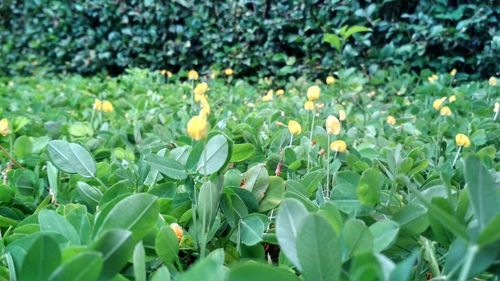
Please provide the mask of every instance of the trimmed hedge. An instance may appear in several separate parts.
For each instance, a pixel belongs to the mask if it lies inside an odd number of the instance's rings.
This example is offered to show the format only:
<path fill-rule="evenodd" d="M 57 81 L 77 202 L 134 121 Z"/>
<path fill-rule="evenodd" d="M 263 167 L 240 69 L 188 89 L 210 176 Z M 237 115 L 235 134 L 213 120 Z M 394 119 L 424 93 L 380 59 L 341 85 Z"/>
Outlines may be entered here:
<path fill-rule="evenodd" d="M 367 72 L 394 65 L 407 67 L 413 70 L 428 68 L 438 71 L 448 71 L 454 67 L 475 76 L 489 77 L 500 71 L 500 30 L 499 25 L 500 9 L 495 0 L 484 1 L 434 0 L 408 1 L 374 0 L 336 1 L 271 0 L 239 1 L 221 0 L 217 1 L 161 0 L 42 0 L 2 0 L 0 4 L 0 75 L 29 73 L 41 66 L 52 72 L 75 72 L 83 74 L 92 74 L 106 71 L 111 74 L 121 73 L 125 68 L 133 66 L 177 71 L 183 69 L 233 66 L 238 75 L 280 76 L 325 74 L 343 66 L 359 66 Z M 340 53 L 323 41 L 323 33 L 333 33 L 344 25 L 361 25 L 371 28 L 373 32 L 359 33 L 349 39 Z"/>

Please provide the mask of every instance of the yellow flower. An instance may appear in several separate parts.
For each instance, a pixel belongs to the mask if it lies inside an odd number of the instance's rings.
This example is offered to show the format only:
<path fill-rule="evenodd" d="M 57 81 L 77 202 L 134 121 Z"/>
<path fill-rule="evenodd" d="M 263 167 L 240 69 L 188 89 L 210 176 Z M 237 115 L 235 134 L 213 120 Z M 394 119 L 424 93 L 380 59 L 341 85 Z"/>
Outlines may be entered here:
<path fill-rule="evenodd" d="M 197 71 L 193 70 L 190 70 L 188 73 L 188 79 L 191 80 L 197 80 L 199 79 L 199 75 Z"/>
<path fill-rule="evenodd" d="M 460 146 L 465 148 L 469 147 L 471 143 L 469 137 L 465 135 L 460 133 L 455 136 L 455 141 L 457 146 Z"/>
<path fill-rule="evenodd" d="M 340 121 L 344 121 L 346 118 L 346 114 L 344 110 L 339 110 L 339 119 Z"/>
<path fill-rule="evenodd" d="M 347 150 L 347 146 L 345 142 L 342 140 L 336 140 L 330 144 L 330 149 L 334 151 L 342 153 L 346 151 Z"/>
<path fill-rule="evenodd" d="M 176 223 L 172 223 L 171 225 L 170 223 L 170 228 L 173 230 L 177 237 L 179 241 L 181 241 L 183 236 L 183 231 L 181 227 Z"/>
<path fill-rule="evenodd" d="M 207 96 L 202 96 L 200 100 L 201 106 L 201 114 L 208 116 L 210 114 L 211 110 L 210 106 L 206 97 Z"/>
<path fill-rule="evenodd" d="M 338 135 L 340 134 L 341 126 L 340 122 L 337 118 L 337 117 L 331 115 L 327 117 L 326 121 L 325 126 L 327 133 L 328 134 Z"/>
<path fill-rule="evenodd" d="M 306 101 L 304 104 L 304 109 L 310 111 L 314 110 L 315 107 L 314 102 L 310 101 Z"/>
<path fill-rule="evenodd" d="M 319 86 L 315 85 L 308 88 L 307 92 L 307 96 L 308 100 L 313 101 L 319 99 L 320 95 L 320 90 Z"/>
<path fill-rule="evenodd" d="M 433 105 L 432 105 L 435 110 L 440 110 L 447 98 L 445 97 L 441 97 L 443 98 L 437 99 L 433 102 Z"/>
<path fill-rule="evenodd" d="M 433 82 L 437 80 L 438 80 L 438 76 L 435 74 L 431 75 L 429 78 L 428 76 L 428 81 L 432 83 Z"/>
<path fill-rule="evenodd" d="M 334 84 L 336 80 L 335 79 L 333 76 L 328 76 L 326 79 L 326 84 L 329 85 Z"/>
<path fill-rule="evenodd" d="M 297 121 L 291 120 L 290 120 L 288 124 L 288 128 L 290 133 L 293 135 L 299 135 L 301 132 L 301 126 Z"/>
<path fill-rule="evenodd" d="M 97 99 L 96 98 L 93 106 L 94 110 L 99 111 L 103 110 L 102 109 L 102 104 L 101 100 Z"/>
<path fill-rule="evenodd" d="M 113 106 L 111 102 L 106 100 L 102 102 L 102 111 L 106 113 L 109 113 L 113 111 Z"/>
<path fill-rule="evenodd" d="M 493 76 L 489 78 L 488 82 L 490 86 L 496 86 L 497 82 L 496 78 Z"/>
<path fill-rule="evenodd" d="M 232 68 L 226 68 L 224 71 L 225 75 L 227 76 L 231 76 L 235 73 L 234 72 Z"/>
<path fill-rule="evenodd" d="M 500 104 L 499 102 L 495 102 L 494 109 L 493 108 L 494 113 L 496 113 L 500 112 Z"/>
<path fill-rule="evenodd" d="M 276 92 L 276 96 L 280 96 L 284 95 L 285 91 L 282 89 L 278 89 Z"/>
<path fill-rule="evenodd" d="M 448 100 L 451 104 L 452 103 L 456 101 L 456 95 L 453 95 L 449 97 Z"/>
<path fill-rule="evenodd" d="M 455 69 L 453 69 L 450 71 L 450 75 L 454 77 L 457 73 L 457 69 L 453 68 Z"/>
<path fill-rule="evenodd" d="M 194 116 L 188 121 L 187 126 L 187 134 L 193 139 L 198 141 L 206 137 L 208 133 L 208 123 L 205 117 L 206 116 Z"/>
<path fill-rule="evenodd" d="M 441 116 L 451 116 L 452 114 L 452 113 L 449 107 L 447 106 L 445 106 L 441 108 L 440 113 Z"/>
<path fill-rule="evenodd" d="M 162 75 L 168 77 L 166 78 L 171 78 L 173 74 L 169 71 L 167 70 L 161 70 L 160 72 Z"/>
<path fill-rule="evenodd" d="M 392 126 L 396 124 L 396 120 L 393 116 L 389 115 L 387 118 L 386 122 L 388 122 L 386 123 Z"/>
<path fill-rule="evenodd" d="M 0 134 L 3 136 L 8 136 L 6 135 L 10 134 L 9 123 L 7 119 L 5 118 L 4 118 L 0 120 Z"/>
<path fill-rule="evenodd" d="M 262 101 L 267 102 L 273 100 L 273 92 L 274 94 L 273 90 L 269 90 L 267 94 L 266 95 L 262 97 Z"/>
<path fill-rule="evenodd" d="M 208 84 L 204 82 L 199 84 L 194 88 L 194 90 L 193 91 L 195 95 L 195 100 L 196 102 L 200 102 L 201 101 L 201 97 L 205 94 L 208 89 Z"/>

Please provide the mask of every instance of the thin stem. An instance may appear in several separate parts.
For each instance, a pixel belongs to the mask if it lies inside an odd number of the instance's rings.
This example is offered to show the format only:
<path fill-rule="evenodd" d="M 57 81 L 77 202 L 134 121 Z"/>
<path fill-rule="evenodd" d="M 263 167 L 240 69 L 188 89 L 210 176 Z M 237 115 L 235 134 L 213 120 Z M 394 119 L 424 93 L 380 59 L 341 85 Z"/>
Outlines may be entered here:
<path fill-rule="evenodd" d="M 456 154 L 452 164 L 452 168 L 454 167 L 457 161 L 460 154 L 461 148 L 463 147 L 459 146 Z"/>
<path fill-rule="evenodd" d="M 327 156 L 326 161 L 327 159 L 327 175 L 326 192 L 326 196 L 329 200 L 330 196 L 330 183 L 329 185 L 330 179 L 330 146 L 329 148 L 330 142 L 330 134 L 328 134 L 327 137 L 328 138 L 327 145 Z"/>
<path fill-rule="evenodd" d="M 101 185 L 107 190 L 109 189 L 106 184 L 103 184 L 105 183 L 101 181 L 98 177 L 94 176 L 93 178 Z"/>
<path fill-rule="evenodd" d="M 307 171 L 308 173 L 310 170 L 310 153 L 312 146 L 312 139 L 314 126 L 315 116 L 315 110 L 313 110 L 312 113 L 312 117 L 310 133 L 309 139 L 308 154 Z"/>
<path fill-rule="evenodd" d="M 194 103 L 195 105 L 194 96 L 194 80 L 191 80 L 191 111 L 193 114 L 194 110 Z"/>
<path fill-rule="evenodd" d="M 440 136 L 440 121 L 441 117 L 438 118 L 438 123 L 437 127 L 438 127 L 437 131 L 437 135 L 436 148 L 435 164 L 437 167 L 437 164 L 439 160 L 439 146 L 441 137 Z"/>
<path fill-rule="evenodd" d="M 465 259 L 464 264 L 460 273 L 459 280 L 460 281 L 466 281 L 468 276 L 475 256 L 478 250 L 478 246 L 474 245 L 470 247 L 469 246 Z"/>
<path fill-rule="evenodd" d="M 94 109 L 96 108 L 93 108 L 90 121 L 91 127 L 94 128 L 93 123 L 95 115 L 96 110 Z"/>
<path fill-rule="evenodd" d="M 493 119 L 493 121 L 497 121 L 496 120 L 499 114 L 499 111 L 495 112 Z"/>
<path fill-rule="evenodd" d="M 289 145 L 290 148 L 292 146 L 293 138 L 293 134 L 291 134 Z"/>

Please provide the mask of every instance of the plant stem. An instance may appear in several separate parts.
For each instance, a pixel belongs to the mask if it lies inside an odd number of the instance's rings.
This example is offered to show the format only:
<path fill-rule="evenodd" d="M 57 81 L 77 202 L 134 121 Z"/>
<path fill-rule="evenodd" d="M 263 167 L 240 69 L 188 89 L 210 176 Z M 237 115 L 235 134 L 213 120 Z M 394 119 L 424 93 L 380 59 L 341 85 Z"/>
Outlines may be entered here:
<path fill-rule="evenodd" d="M 440 133 L 440 119 L 441 119 L 439 116 L 438 120 L 437 139 L 436 143 L 436 147 L 435 166 L 437 166 L 439 159 L 439 152 L 440 138 L 441 140 Z"/>
<path fill-rule="evenodd" d="M 327 175 L 326 192 L 326 196 L 329 200 L 330 196 L 330 183 L 329 185 L 330 179 L 330 146 L 329 148 L 330 142 L 330 134 L 328 134 L 327 137 L 328 141 L 327 142 L 327 159 L 326 157 L 327 163 Z"/>
<path fill-rule="evenodd" d="M 493 119 L 493 121 L 497 121 L 496 120 L 499 114 L 498 110 L 497 112 L 495 112 Z"/>
<path fill-rule="evenodd" d="M 462 281 L 466 281 L 476 253 L 477 253 L 478 250 L 478 246 L 474 245 L 469 247 L 465 258 L 464 264 L 460 273 L 459 279 L 457 280 Z"/>
<path fill-rule="evenodd" d="M 101 181 L 98 177 L 94 176 L 93 178 L 101 185 L 107 190 L 110 189 L 104 184 L 105 183 Z"/>
<path fill-rule="evenodd" d="M 460 146 L 459 146 L 456 154 L 452 164 L 452 168 L 454 167 L 457 161 L 462 147 Z"/>
<path fill-rule="evenodd" d="M 292 146 L 293 138 L 293 134 L 291 134 L 289 146 L 290 148 Z"/>
<path fill-rule="evenodd" d="M 312 139 L 314 126 L 315 116 L 315 110 L 313 110 L 312 113 L 312 117 L 310 133 L 309 139 L 308 154 L 307 168 L 307 172 L 311 171 L 310 170 L 311 163 L 310 162 L 310 153 L 312 146 Z"/>

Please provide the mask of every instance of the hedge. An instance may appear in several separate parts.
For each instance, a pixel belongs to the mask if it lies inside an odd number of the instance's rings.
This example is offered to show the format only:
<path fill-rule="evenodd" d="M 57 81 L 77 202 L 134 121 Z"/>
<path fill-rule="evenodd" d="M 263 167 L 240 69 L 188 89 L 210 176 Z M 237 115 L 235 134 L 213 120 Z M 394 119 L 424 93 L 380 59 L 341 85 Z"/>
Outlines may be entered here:
<path fill-rule="evenodd" d="M 500 9 L 495 0 L 484 1 L 434 0 L 408 1 L 380 0 L 329 1 L 291 0 L 218 1 L 162 0 L 2 0 L 0 4 L 0 75 L 27 74 L 41 67 L 50 72 L 75 72 L 87 75 L 103 72 L 116 75 L 128 67 L 177 70 L 193 68 L 202 69 L 232 66 L 239 75 L 277 76 L 324 75 L 343 66 L 356 66 L 367 72 L 391 66 L 402 66 L 411 70 L 427 68 L 437 71 L 448 71 L 454 68 L 474 76 L 488 77 L 500 71 L 500 30 L 498 21 Z M 350 26 L 357 25 L 370 28 L 371 32 L 359 33 L 348 39 L 340 52 L 322 40 L 325 33 L 336 33 L 344 25 Z"/>

